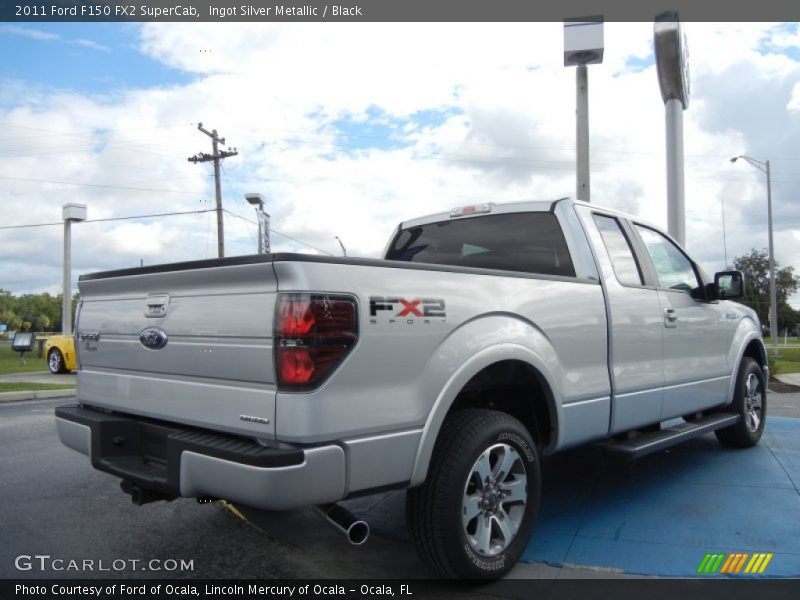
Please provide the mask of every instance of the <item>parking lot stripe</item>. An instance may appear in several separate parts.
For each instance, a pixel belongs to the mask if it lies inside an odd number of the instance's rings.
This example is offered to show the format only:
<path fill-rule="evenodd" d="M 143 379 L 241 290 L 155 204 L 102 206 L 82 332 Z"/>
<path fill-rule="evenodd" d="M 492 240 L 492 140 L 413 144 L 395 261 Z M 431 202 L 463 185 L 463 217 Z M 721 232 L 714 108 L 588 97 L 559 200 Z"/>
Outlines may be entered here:
<path fill-rule="evenodd" d="M 224 500 L 221 501 L 221 502 L 225 508 L 235 516 L 243 521 L 247 521 L 247 518 L 232 504 Z"/>

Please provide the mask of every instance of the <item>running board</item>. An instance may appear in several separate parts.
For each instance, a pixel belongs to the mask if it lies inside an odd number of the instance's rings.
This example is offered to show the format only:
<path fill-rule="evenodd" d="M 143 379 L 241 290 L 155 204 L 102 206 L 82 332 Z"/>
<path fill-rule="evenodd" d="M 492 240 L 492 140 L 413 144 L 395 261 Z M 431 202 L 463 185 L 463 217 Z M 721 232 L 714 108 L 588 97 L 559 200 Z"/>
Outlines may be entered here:
<path fill-rule="evenodd" d="M 688 440 L 737 423 L 739 419 L 739 415 L 731 413 L 715 413 L 690 422 L 684 423 L 654 432 L 643 433 L 633 438 L 619 441 L 610 441 L 604 444 L 605 451 L 610 455 L 630 459 L 638 458 L 678 444 Z"/>

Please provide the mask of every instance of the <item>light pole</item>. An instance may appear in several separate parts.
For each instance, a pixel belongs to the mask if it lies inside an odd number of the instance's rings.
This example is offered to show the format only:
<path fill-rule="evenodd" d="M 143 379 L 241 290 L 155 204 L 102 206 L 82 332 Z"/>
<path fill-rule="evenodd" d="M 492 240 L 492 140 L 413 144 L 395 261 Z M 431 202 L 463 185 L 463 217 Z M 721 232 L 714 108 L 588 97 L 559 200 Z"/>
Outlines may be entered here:
<path fill-rule="evenodd" d="M 725 216 L 724 201 L 724 196 L 721 200 L 721 204 L 723 237 L 724 261 L 724 267 L 727 271 L 728 267 L 727 253 L 726 232 Z"/>
<path fill-rule="evenodd" d="M 768 246 L 770 298 L 770 327 L 771 347 L 773 352 L 773 356 L 777 356 L 777 296 L 775 272 L 774 257 L 773 234 L 772 202 L 771 197 L 771 173 L 769 160 L 761 161 L 744 155 L 740 155 L 729 159 L 733 164 L 740 158 L 752 165 L 766 174 L 767 182 L 768 233 Z"/>
<path fill-rule="evenodd" d="M 589 119 L 588 106 L 588 75 L 587 64 L 602 64 L 604 47 L 603 32 L 603 16 L 595 16 L 564 20 L 564 66 L 577 66 L 576 75 L 576 199 L 590 201 Z"/>
<path fill-rule="evenodd" d="M 62 215 L 64 223 L 63 250 L 63 266 L 62 317 L 62 334 L 66 336 L 70 336 L 72 332 L 71 281 L 71 223 L 87 220 L 87 210 L 86 205 L 82 204 L 69 203 L 62 206 Z"/>
<path fill-rule="evenodd" d="M 270 253 L 269 223 L 270 215 L 264 212 L 264 200 L 260 193 L 246 193 L 245 197 L 248 203 L 252 205 L 255 209 L 258 221 L 258 254 L 266 254 Z"/>

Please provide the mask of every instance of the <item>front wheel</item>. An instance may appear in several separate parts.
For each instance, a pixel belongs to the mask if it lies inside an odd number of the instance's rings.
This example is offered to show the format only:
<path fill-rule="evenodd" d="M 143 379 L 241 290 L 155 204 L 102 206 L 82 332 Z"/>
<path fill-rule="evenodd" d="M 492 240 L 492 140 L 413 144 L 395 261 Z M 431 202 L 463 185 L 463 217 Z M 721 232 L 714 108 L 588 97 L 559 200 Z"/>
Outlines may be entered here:
<path fill-rule="evenodd" d="M 48 365 L 49 369 L 52 374 L 58 374 L 67 372 L 65 362 L 62 353 L 57 348 L 53 348 L 48 353 Z"/>
<path fill-rule="evenodd" d="M 473 579 L 492 579 L 504 576 L 519 559 L 526 547 L 535 522 L 539 504 L 541 486 L 538 451 L 527 429 L 514 417 L 498 411 L 471 409 L 456 412 L 446 420 L 436 444 L 427 479 L 422 486 L 409 490 L 407 498 L 407 519 L 413 541 L 424 562 L 434 571 L 443 576 Z"/>
<path fill-rule="evenodd" d="M 733 425 L 714 431 L 718 439 L 724 445 L 736 447 L 749 447 L 758 443 L 762 435 L 766 418 L 767 400 L 766 391 L 767 387 L 763 371 L 759 364 L 750 357 L 744 357 L 739 370 L 735 387 L 733 400 L 729 410 L 739 415 L 739 421 Z"/>

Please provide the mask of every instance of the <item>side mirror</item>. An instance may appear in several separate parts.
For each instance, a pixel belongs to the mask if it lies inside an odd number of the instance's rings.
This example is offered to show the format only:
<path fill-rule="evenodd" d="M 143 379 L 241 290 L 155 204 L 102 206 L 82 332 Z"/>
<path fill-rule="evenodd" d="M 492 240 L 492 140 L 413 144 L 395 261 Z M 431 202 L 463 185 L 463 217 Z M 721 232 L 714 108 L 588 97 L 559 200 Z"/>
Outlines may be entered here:
<path fill-rule="evenodd" d="M 714 284 L 717 290 L 718 296 L 720 300 L 729 299 L 737 299 L 744 296 L 744 277 L 742 271 L 723 271 L 715 274 L 714 280 Z"/>

